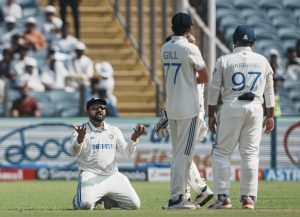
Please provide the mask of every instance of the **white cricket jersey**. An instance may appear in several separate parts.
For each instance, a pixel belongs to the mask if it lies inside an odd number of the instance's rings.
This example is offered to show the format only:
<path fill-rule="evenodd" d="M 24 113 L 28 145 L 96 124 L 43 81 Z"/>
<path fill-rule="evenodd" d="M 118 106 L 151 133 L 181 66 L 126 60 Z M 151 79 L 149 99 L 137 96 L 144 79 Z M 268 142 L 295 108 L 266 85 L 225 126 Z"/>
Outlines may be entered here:
<path fill-rule="evenodd" d="M 172 36 L 172 39 L 163 45 L 160 52 L 161 58 L 162 63 L 164 67 L 165 78 L 166 84 L 165 83 L 166 91 L 166 106 L 167 114 L 169 119 L 179 120 L 186 119 L 194 117 L 198 114 L 200 110 L 198 88 L 197 90 L 196 72 L 206 67 L 206 65 L 201 55 L 199 48 L 195 44 L 189 43 L 185 37 L 181 36 Z"/>
<path fill-rule="evenodd" d="M 116 155 L 117 150 L 124 158 L 129 159 L 134 151 L 136 146 L 137 142 L 131 141 L 127 144 L 119 128 L 105 123 L 103 129 L 98 129 L 90 122 L 86 123 L 87 131 L 83 142 L 79 145 L 77 139 L 78 133 L 74 131 L 71 137 L 71 154 L 78 157 L 77 162 L 79 170 L 88 171 L 101 175 L 110 175 L 118 171 Z"/>
<path fill-rule="evenodd" d="M 205 115 L 204 102 L 204 84 L 198 84 L 197 86 L 199 97 L 199 99 L 200 111 L 202 115 Z"/>
<path fill-rule="evenodd" d="M 255 97 L 253 102 L 263 104 L 265 97 L 266 106 L 267 108 L 274 107 L 273 71 L 267 59 L 262 55 L 252 52 L 251 47 L 236 47 L 231 54 L 224 55 L 217 59 L 212 80 L 209 86 L 208 103 L 210 105 L 217 105 L 220 91 L 223 86 L 223 90 L 222 99 L 223 103 L 230 103 L 238 100 L 238 97 L 244 93 L 250 92 L 254 93 Z"/>

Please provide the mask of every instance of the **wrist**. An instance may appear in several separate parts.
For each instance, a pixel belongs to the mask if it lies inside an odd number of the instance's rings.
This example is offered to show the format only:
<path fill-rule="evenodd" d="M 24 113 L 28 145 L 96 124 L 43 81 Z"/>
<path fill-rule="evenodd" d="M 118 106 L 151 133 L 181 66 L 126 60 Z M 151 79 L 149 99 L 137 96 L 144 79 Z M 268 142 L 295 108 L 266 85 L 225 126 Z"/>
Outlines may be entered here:
<path fill-rule="evenodd" d="M 77 141 L 80 145 L 84 140 L 85 136 L 79 135 L 77 137 Z"/>
<path fill-rule="evenodd" d="M 273 118 L 274 116 L 274 108 L 272 107 L 270 108 L 266 108 L 266 117 L 269 118 Z"/>
<path fill-rule="evenodd" d="M 139 138 L 137 137 L 133 135 L 132 134 L 131 139 L 132 141 L 137 142 L 135 141 Z"/>
<path fill-rule="evenodd" d="M 208 117 L 211 118 L 215 118 L 216 108 L 216 106 L 214 105 L 209 105 L 208 108 Z"/>

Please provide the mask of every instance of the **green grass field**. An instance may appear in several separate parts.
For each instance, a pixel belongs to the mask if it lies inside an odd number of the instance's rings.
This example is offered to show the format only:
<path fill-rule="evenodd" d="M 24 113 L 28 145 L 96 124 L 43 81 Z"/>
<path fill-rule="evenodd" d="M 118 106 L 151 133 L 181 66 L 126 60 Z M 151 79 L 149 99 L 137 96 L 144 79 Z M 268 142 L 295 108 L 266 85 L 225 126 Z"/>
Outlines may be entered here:
<path fill-rule="evenodd" d="M 65 217 L 116 216 L 120 217 L 135 216 L 152 217 L 183 216 L 219 216 L 223 217 L 232 216 L 254 216 L 274 216 L 279 217 L 300 216 L 300 182 L 260 182 L 259 187 L 259 191 L 258 202 L 255 210 L 241 210 L 238 200 L 238 183 L 233 183 L 231 197 L 234 209 L 228 210 L 209 210 L 205 207 L 198 210 L 190 210 L 170 211 L 162 210 L 161 206 L 167 202 L 168 198 L 168 183 L 133 182 L 134 187 L 139 195 L 142 202 L 142 209 L 133 211 L 119 210 L 107 210 L 79 211 L 75 211 L 71 209 L 71 201 L 75 191 L 77 183 L 74 181 L 28 181 L 24 182 L 0 182 L 0 217 L 27 217 L 51 217 L 56 216 Z"/>

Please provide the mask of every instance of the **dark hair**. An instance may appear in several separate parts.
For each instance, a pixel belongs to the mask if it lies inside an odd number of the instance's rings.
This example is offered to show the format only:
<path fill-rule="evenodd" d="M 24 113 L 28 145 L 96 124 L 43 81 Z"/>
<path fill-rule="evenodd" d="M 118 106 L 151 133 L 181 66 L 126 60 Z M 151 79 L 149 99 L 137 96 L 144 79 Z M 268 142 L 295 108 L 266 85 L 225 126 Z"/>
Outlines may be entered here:
<path fill-rule="evenodd" d="M 184 35 L 187 31 L 189 27 L 180 28 L 176 27 L 173 26 L 172 29 L 175 35 L 180 36 Z"/>
<path fill-rule="evenodd" d="M 237 40 L 235 41 L 234 39 L 233 43 L 236 44 L 238 44 L 238 46 L 247 46 L 252 47 L 254 43 L 254 41 L 249 41 Z"/>
<path fill-rule="evenodd" d="M 293 47 L 288 47 L 286 51 L 288 53 L 296 52 L 296 49 Z"/>

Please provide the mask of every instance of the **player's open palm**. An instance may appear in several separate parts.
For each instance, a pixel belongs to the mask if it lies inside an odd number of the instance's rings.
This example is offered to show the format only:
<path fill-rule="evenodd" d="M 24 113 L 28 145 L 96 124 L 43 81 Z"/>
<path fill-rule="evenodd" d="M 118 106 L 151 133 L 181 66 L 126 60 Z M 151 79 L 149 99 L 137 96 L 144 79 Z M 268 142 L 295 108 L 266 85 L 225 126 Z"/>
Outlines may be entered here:
<path fill-rule="evenodd" d="M 73 127 L 77 132 L 80 137 L 85 137 L 86 131 L 87 127 L 86 129 L 86 124 L 81 125 L 83 126 L 77 126 L 73 125 Z"/>
<path fill-rule="evenodd" d="M 144 134 L 145 130 L 145 129 L 144 125 L 138 124 L 133 130 L 135 131 L 133 132 L 131 137 L 134 141 L 138 138 L 143 134 Z"/>

